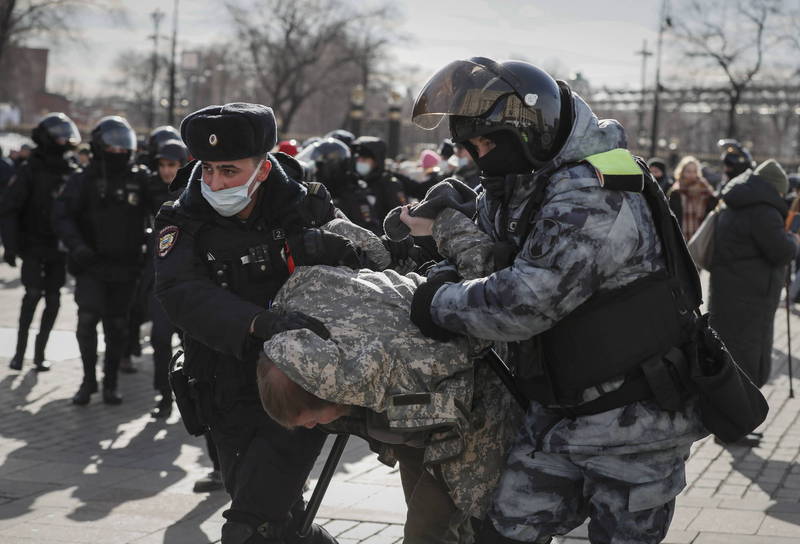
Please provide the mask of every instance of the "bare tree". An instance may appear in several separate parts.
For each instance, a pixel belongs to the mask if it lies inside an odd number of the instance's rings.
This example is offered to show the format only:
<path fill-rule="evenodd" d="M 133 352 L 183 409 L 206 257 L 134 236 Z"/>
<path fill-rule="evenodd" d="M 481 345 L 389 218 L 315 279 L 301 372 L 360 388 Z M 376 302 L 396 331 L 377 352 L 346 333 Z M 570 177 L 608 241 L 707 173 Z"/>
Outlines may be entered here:
<path fill-rule="evenodd" d="M 119 8 L 117 0 L 0 0 L 0 62 L 9 46 L 20 44 L 30 37 L 38 35 L 47 35 L 52 38 L 74 36 L 73 21 L 82 8 L 103 8 L 113 15 L 119 16 L 123 13 Z"/>
<path fill-rule="evenodd" d="M 682 43 L 687 57 L 704 60 L 721 70 L 728 84 L 728 99 L 727 128 L 729 137 L 737 137 L 736 112 L 743 93 L 763 66 L 765 52 L 780 39 L 768 39 L 766 30 L 769 18 L 780 13 L 784 4 L 779 0 L 738 0 L 734 3 L 723 0 L 688 0 L 673 11 L 672 23 L 674 34 Z"/>
<path fill-rule="evenodd" d="M 227 2 L 226 6 L 233 18 L 240 41 L 251 60 L 250 68 L 258 84 L 258 90 L 275 110 L 282 130 L 288 132 L 295 116 L 301 107 L 309 98 L 322 91 L 367 82 L 388 40 L 386 36 L 363 33 L 364 27 L 385 23 L 390 12 L 386 7 L 366 8 L 340 0 L 253 0 L 243 8 L 240 2 Z M 355 71 L 357 79 L 352 78 Z"/>

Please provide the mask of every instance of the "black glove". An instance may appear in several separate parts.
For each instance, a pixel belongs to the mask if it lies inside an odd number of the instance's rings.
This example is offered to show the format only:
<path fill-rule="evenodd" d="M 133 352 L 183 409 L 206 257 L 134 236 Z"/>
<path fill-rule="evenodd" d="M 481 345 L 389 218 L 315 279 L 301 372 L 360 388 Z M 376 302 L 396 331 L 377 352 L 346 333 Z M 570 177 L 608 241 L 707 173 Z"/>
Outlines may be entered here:
<path fill-rule="evenodd" d="M 412 237 L 408 237 L 402 240 L 398 241 L 393 240 L 387 236 L 385 235 L 380 237 L 381 241 L 386 249 L 390 253 L 391 259 L 390 267 L 394 267 L 411 258 L 410 253 L 414 246 L 414 241 Z"/>
<path fill-rule="evenodd" d="M 461 281 L 456 272 L 451 275 L 443 274 L 437 276 L 436 281 L 427 281 L 421 284 L 417 289 L 414 294 L 411 305 L 410 319 L 420 330 L 424 336 L 440 341 L 449 341 L 459 335 L 440 326 L 433 321 L 430 310 L 432 301 L 437 291 L 447 282 Z"/>
<path fill-rule="evenodd" d="M 252 327 L 253 330 L 252 335 L 257 338 L 267 341 L 275 334 L 289 330 L 306 329 L 310 330 L 320 337 L 326 340 L 330 339 L 330 334 L 322 322 L 301 312 L 295 311 L 284 312 L 270 311 L 265 311 L 255 317 Z"/>
<path fill-rule="evenodd" d="M 449 178 L 438 183 L 429 189 L 422 201 L 409 207 L 409 212 L 411 216 L 433 219 L 445 208 L 453 208 L 472 218 L 476 212 L 477 193 L 467 185 L 455 178 Z M 396 241 L 406 238 L 410 233 L 410 229 L 400 219 L 401 206 L 389 211 L 384 220 L 384 230 L 389 238 Z"/>
<path fill-rule="evenodd" d="M 91 266 L 94 262 L 96 258 L 96 254 L 93 250 L 86 246 L 80 246 L 71 252 L 71 256 L 80 267 L 85 268 Z"/>
<path fill-rule="evenodd" d="M 288 237 L 287 242 L 292 257 L 296 266 L 326 265 L 337 266 L 344 265 L 354 269 L 362 268 L 362 259 L 359 251 L 349 239 L 337 234 L 320 229 L 305 229 Z"/>
<path fill-rule="evenodd" d="M 9 251 L 5 251 L 3 256 L 3 260 L 10 266 L 12 267 L 16 267 L 16 261 L 17 257 L 16 253 Z"/>

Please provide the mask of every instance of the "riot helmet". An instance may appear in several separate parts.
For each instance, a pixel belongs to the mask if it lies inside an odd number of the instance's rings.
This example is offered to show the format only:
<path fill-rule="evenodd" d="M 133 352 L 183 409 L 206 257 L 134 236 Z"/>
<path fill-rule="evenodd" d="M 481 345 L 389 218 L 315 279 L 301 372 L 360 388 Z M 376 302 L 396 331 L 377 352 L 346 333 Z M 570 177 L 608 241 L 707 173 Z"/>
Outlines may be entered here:
<path fill-rule="evenodd" d="M 147 143 L 147 152 L 150 157 L 155 157 L 161 146 L 166 142 L 170 140 L 177 140 L 182 142 L 179 131 L 174 127 L 170 125 L 164 125 L 155 128 L 149 135 Z"/>
<path fill-rule="evenodd" d="M 101 119 L 91 132 L 90 144 L 94 160 L 99 160 L 106 175 L 118 173 L 127 167 L 137 146 L 136 135 L 127 120 L 119 116 L 108 116 Z"/>
<path fill-rule="evenodd" d="M 77 147 L 81 142 L 81 137 L 76 124 L 64 113 L 56 112 L 49 114 L 42 118 L 32 131 L 32 139 L 43 152 L 48 153 L 53 152 L 58 154 L 62 154 L 68 150 Z"/>
<path fill-rule="evenodd" d="M 183 165 L 188 161 L 188 151 L 186 145 L 179 139 L 171 139 L 163 142 L 158 148 L 154 155 L 154 159 L 164 159 L 176 161 Z"/>
<path fill-rule="evenodd" d="M 316 180 L 324 184 L 333 196 L 337 196 L 346 186 L 351 178 L 351 172 L 352 156 L 349 148 L 342 141 L 332 138 L 328 138 L 315 143 L 304 149 L 295 157 L 299 162 L 303 163 Z"/>
<path fill-rule="evenodd" d="M 450 63 L 431 77 L 418 96 L 413 107 L 412 122 L 419 127 L 428 130 L 435 129 L 447 116 L 453 141 L 463 145 L 478 163 L 479 158 L 469 138 L 484 136 L 515 143 L 532 170 L 553 159 L 565 142 L 572 125 L 572 107 L 571 92 L 565 82 L 557 82 L 549 74 L 533 65 L 520 61 L 507 61 L 500 63 L 481 57 L 474 57 L 468 60 L 458 60 Z"/>
<path fill-rule="evenodd" d="M 355 139 L 355 135 L 351 132 L 343 129 L 338 129 L 331 131 L 324 136 L 323 139 L 333 138 L 342 142 L 348 147 L 350 147 Z"/>
<path fill-rule="evenodd" d="M 754 167 L 754 162 L 752 156 L 747 148 L 745 148 L 737 139 L 719 139 L 718 144 L 722 152 L 720 158 L 728 179 L 732 179 L 747 170 Z"/>

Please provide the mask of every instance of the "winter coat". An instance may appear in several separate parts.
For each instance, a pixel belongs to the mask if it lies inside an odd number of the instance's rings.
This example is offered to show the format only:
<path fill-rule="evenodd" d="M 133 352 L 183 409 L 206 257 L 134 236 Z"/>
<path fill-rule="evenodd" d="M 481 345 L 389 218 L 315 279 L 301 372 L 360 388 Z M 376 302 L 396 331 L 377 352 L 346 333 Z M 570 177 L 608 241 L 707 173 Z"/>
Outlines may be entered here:
<path fill-rule="evenodd" d="M 785 277 L 785 267 L 795 256 L 797 245 L 793 235 L 784 231 L 784 222 L 789 208 L 773 186 L 758 176 L 748 171 L 726 184 L 722 191 L 722 199 L 727 207 L 720 212 L 716 228 L 711 272 L 709 305 L 712 326 L 718 331 L 734 358 L 759 387 L 765 384 L 770 375 L 773 335 L 773 323 Z"/>

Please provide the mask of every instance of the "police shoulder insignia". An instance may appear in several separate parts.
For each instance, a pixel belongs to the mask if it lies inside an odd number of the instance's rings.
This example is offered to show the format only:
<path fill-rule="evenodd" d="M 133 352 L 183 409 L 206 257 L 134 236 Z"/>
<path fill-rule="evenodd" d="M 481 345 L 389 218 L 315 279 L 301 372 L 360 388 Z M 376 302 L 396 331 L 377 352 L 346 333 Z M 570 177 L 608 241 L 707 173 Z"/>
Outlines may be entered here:
<path fill-rule="evenodd" d="M 179 234 L 179 230 L 177 226 L 171 225 L 160 229 L 157 253 L 160 258 L 164 258 L 173 248 L 177 240 Z"/>

